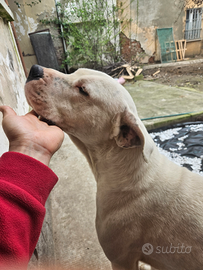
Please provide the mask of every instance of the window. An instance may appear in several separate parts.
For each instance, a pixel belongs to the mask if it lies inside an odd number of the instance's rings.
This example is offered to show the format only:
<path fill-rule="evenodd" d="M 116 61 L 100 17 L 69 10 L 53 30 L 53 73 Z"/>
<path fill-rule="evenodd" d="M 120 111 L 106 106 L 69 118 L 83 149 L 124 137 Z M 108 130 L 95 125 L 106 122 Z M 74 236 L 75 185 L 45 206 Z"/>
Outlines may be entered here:
<path fill-rule="evenodd" d="M 202 14 L 202 8 L 197 8 L 193 9 L 188 9 L 186 12 L 186 22 L 185 35 L 185 39 L 187 40 L 191 40 L 200 39 L 201 26 Z"/>

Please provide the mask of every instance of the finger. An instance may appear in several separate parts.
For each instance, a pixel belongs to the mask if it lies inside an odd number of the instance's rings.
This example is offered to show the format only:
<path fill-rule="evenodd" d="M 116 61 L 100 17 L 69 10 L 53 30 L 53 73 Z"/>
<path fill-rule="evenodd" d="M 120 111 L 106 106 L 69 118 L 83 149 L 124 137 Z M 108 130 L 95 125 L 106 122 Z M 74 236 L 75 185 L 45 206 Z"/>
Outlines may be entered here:
<path fill-rule="evenodd" d="M 0 110 L 3 114 L 3 119 L 5 116 L 12 115 L 16 115 L 16 113 L 11 107 L 7 106 L 3 106 L 5 105 L 1 106 L 0 105 Z"/>

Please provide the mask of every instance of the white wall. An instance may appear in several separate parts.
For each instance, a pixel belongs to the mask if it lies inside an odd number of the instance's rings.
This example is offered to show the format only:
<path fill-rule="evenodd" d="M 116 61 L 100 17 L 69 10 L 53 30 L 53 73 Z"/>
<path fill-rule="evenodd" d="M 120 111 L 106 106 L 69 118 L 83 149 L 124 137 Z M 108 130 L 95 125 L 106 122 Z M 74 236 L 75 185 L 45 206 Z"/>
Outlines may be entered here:
<path fill-rule="evenodd" d="M 10 23 L 0 17 L 0 106 L 2 104 L 11 106 L 19 115 L 25 114 L 27 112 L 29 107 L 26 101 L 24 93 L 24 86 L 26 79 L 20 58 L 18 52 L 13 33 L 11 28 Z M 0 112 L 0 156 L 4 152 L 8 150 L 8 142 L 6 136 L 5 136 L 1 126 L 2 120 L 2 116 Z"/>

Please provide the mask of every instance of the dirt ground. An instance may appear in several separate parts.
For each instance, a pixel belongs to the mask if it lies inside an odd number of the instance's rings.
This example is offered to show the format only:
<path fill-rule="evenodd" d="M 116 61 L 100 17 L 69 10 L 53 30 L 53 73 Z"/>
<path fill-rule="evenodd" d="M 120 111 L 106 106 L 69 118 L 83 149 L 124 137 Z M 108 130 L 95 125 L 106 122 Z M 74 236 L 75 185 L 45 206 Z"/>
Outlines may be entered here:
<path fill-rule="evenodd" d="M 144 80 L 154 81 L 161 84 L 177 87 L 180 87 L 194 89 L 203 92 L 203 63 L 199 63 L 197 64 L 192 64 L 184 66 L 170 67 L 166 67 L 156 68 L 147 70 L 143 70 Z M 158 74 L 153 76 L 154 72 L 161 70 Z"/>

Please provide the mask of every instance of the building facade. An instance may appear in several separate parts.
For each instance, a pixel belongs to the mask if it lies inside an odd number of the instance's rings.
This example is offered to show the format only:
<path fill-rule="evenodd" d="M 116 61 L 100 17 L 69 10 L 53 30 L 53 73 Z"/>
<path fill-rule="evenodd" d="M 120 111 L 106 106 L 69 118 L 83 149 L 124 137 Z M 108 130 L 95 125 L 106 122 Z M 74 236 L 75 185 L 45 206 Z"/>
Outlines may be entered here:
<path fill-rule="evenodd" d="M 132 60 L 140 61 L 146 63 L 160 60 L 160 47 L 156 29 L 173 28 L 174 40 L 186 40 L 187 48 L 185 57 L 193 57 L 196 55 L 201 55 L 203 52 L 202 42 L 203 34 L 201 30 L 202 26 L 202 13 L 203 1 L 199 0 L 173 0 L 169 1 L 163 0 L 157 0 L 153 1 L 145 0 L 140 1 L 138 0 L 127 0 L 124 4 L 122 0 L 119 0 L 117 5 L 125 7 L 125 9 L 121 17 L 121 48 L 123 56 L 127 61 Z"/>
<path fill-rule="evenodd" d="M 120 24 L 120 33 L 119 37 L 120 41 L 120 47 L 122 58 L 127 62 L 152 63 L 161 60 L 160 44 L 157 34 L 157 29 L 163 29 L 172 28 L 175 41 L 182 40 L 186 40 L 186 47 L 185 58 L 192 57 L 198 55 L 202 55 L 203 51 L 202 38 L 203 38 L 202 27 L 202 9 L 203 5 L 202 0 L 173 0 L 169 1 L 165 0 L 117 0 L 118 15 Z M 56 0 L 42 1 L 38 4 L 31 6 L 26 3 L 30 2 L 26 0 L 18 0 L 20 7 L 13 1 L 9 0 L 10 7 L 13 12 L 15 20 L 15 26 L 26 67 L 28 71 L 32 65 L 39 62 L 36 57 L 36 54 L 30 41 L 30 33 L 37 32 L 48 28 L 52 36 L 54 47 L 59 65 L 60 67 L 64 51 L 64 46 L 63 41 L 59 37 L 60 29 L 52 26 L 43 24 L 42 20 L 57 18 Z"/>

